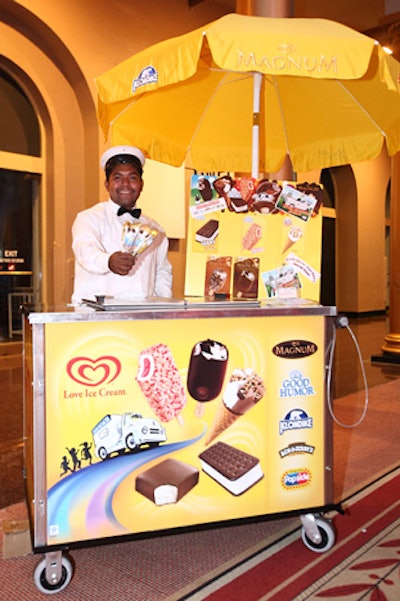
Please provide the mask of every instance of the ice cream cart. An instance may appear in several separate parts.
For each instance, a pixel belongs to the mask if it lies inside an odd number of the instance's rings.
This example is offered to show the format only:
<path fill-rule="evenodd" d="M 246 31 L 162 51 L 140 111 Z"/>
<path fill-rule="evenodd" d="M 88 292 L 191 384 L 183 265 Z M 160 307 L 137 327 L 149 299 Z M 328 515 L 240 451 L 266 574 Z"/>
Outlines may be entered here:
<path fill-rule="evenodd" d="M 236 520 L 295 513 L 301 516 L 303 542 L 318 553 L 332 547 L 335 537 L 332 524 L 321 515 L 332 506 L 332 425 L 327 405 L 327 382 L 336 309 L 299 299 L 254 301 L 208 301 L 196 299 L 162 301 L 155 300 L 128 304 L 95 303 L 81 311 L 30 311 L 24 318 L 25 465 L 28 503 L 34 552 L 45 555 L 34 572 L 35 585 L 44 593 L 55 593 L 66 587 L 72 576 L 72 564 L 65 552 L 74 546 L 141 537 L 157 533 Z"/>

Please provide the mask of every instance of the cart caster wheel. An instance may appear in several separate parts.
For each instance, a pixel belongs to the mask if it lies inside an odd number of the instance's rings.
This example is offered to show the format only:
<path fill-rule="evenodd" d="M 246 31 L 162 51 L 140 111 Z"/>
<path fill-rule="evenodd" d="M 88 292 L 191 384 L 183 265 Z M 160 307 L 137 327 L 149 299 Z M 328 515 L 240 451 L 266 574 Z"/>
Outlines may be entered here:
<path fill-rule="evenodd" d="M 65 589 L 71 580 L 73 573 L 73 567 L 71 561 L 66 556 L 62 556 L 61 563 L 62 561 L 61 570 L 61 577 L 59 581 L 55 583 L 49 582 L 46 577 L 46 560 L 42 559 L 36 566 L 33 576 L 34 582 L 39 591 L 46 594 L 55 594 Z"/>
<path fill-rule="evenodd" d="M 301 534 L 304 545 L 310 550 L 318 553 L 322 553 L 327 551 L 333 547 L 336 538 L 335 531 L 330 521 L 320 517 L 315 517 L 315 523 L 318 529 L 321 539 L 319 542 L 315 542 L 307 536 L 306 530 L 303 525 Z"/>

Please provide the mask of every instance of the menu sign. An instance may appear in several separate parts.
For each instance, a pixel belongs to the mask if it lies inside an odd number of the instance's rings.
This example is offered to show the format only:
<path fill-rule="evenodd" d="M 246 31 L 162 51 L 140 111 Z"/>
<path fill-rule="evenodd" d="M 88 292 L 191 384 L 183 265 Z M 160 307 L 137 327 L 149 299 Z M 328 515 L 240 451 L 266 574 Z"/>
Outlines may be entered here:
<path fill-rule="evenodd" d="M 302 297 L 319 302 L 322 229 L 322 187 L 318 184 L 261 180 L 243 177 L 235 179 L 228 175 L 218 177 L 201 175 L 193 175 L 191 183 L 187 247 L 185 290 L 186 296 L 222 296 L 226 298 L 242 299 Z"/>

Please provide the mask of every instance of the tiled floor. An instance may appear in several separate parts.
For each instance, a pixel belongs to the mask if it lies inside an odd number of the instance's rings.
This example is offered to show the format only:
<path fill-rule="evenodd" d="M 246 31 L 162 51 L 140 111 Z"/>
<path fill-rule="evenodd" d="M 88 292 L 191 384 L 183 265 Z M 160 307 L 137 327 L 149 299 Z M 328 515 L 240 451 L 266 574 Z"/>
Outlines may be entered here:
<path fill-rule="evenodd" d="M 22 474 L 23 426 L 22 370 L 22 354 L 5 355 L 7 344 L 0 344 L 0 508 L 21 501 L 24 497 L 24 488 Z M 388 320 L 383 316 L 378 317 L 349 319 L 351 331 L 358 343 L 368 384 L 371 387 L 388 382 L 400 376 L 400 365 L 370 362 L 372 356 L 381 354 L 381 347 L 388 329 Z M 364 388 L 364 381 L 358 352 L 351 334 L 344 328 L 336 331 L 336 340 L 332 386 L 333 397 L 338 398 Z"/>

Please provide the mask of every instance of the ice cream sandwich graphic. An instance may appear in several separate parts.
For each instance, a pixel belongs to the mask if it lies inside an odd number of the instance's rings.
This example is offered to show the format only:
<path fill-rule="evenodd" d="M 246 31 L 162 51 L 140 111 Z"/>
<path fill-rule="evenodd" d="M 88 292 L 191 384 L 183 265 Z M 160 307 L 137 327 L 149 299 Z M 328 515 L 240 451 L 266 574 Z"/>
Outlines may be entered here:
<path fill-rule="evenodd" d="M 219 221 L 214 219 L 209 220 L 209 221 L 196 231 L 195 236 L 195 240 L 205 246 L 213 244 L 219 232 Z"/>
<path fill-rule="evenodd" d="M 190 465 L 174 459 L 169 458 L 138 475 L 136 479 L 135 487 L 137 491 L 157 505 L 163 505 L 176 503 L 193 488 L 197 485 L 199 478 L 199 470 Z"/>
<path fill-rule="evenodd" d="M 199 454 L 202 470 L 232 494 L 239 495 L 246 491 L 262 478 L 263 474 L 259 459 L 241 450 L 222 442 L 218 442 Z"/>

